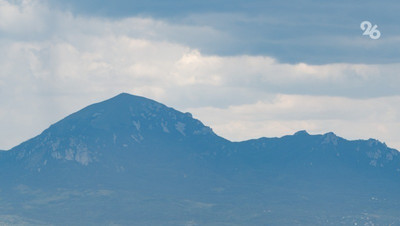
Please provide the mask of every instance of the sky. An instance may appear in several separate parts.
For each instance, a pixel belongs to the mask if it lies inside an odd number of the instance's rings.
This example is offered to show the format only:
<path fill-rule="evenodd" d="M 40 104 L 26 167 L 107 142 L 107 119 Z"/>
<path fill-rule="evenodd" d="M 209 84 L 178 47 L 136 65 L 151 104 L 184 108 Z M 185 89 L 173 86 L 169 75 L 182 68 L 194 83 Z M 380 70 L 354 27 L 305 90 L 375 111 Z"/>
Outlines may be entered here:
<path fill-rule="evenodd" d="M 303 129 L 312 134 L 332 132 L 347 139 L 361 139 L 376 138 L 400 150 L 400 20 L 398 16 L 400 2 L 392 0 L 382 1 L 334 1 L 310 0 L 288 1 L 235 0 L 197 1 L 169 0 L 160 1 L 116 0 L 70 0 L 0 0 L 0 149 L 6 150 L 39 134 L 53 123 L 90 104 L 110 98 L 122 92 L 148 97 L 185 112 L 190 112 L 220 135 L 234 141 L 263 137 L 280 137 Z M 361 30 L 360 23 L 369 20 L 381 33 L 380 39 L 372 39 Z"/>

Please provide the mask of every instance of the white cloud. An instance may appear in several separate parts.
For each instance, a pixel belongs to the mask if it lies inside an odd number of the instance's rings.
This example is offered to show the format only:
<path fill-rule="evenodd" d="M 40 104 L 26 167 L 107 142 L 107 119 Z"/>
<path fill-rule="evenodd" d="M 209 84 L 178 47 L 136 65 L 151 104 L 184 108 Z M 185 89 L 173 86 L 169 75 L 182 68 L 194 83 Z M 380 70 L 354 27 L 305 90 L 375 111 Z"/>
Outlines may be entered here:
<path fill-rule="evenodd" d="M 395 107 L 400 99 L 399 78 L 400 64 L 373 65 L 349 64 L 310 65 L 306 64 L 282 64 L 268 56 L 207 56 L 181 42 L 186 38 L 221 38 L 224 34 L 207 27 L 180 26 L 149 18 L 130 18 L 115 20 L 96 18 L 77 17 L 67 12 L 53 11 L 33 1 L 24 1 L 20 4 L 0 0 L 1 23 L 0 30 L 4 36 L 0 37 L 0 106 L 0 148 L 9 148 L 37 134 L 51 123 L 93 102 L 108 98 L 120 92 L 128 92 L 153 98 L 182 110 L 189 110 L 213 127 L 219 134 L 237 140 L 263 136 L 276 136 L 291 133 L 296 130 L 307 129 L 314 133 L 332 131 L 349 138 L 376 137 L 400 148 L 400 140 L 394 135 L 398 133 L 400 107 Z"/>
<path fill-rule="evenodd" d="M 358 139 L 362 138 L 367 139 L 373 137 L 385 141 L 393 147 L 399 147 L 400 145 L 397 134 L 400 132 L 400 108 L 397 103 L 400 101 L 400 96 L 386 97 L 370 99 L 353 99 L 341 97 L 306 96 L 300 95 L 277 95 L 270 99 L 257 102 L 253 104 L 249 104 L 233 106 L 226 108 L 207 107 L 187 109 L 192 112 L 195 112 L 194 116 L 200 118 L 206 123 L 213 124 L 214 131 L 223 136 L 235 140 L 241 140 L 261 137 L 265 136 L 270 137 L 281 136 L 294 133 L 294 132 L 305 129 L 311 133 L 324 133 L 332 131 L 343 137 L 350 139 Z"/>
<path fill-rule="evenodd" d="M 45 13 L 49 13 L 47 9 L 35 1 L 27 0 L 23 0 L 16 4 L 12 2 L 1 0 L 0 3 L 0 31 L 11 34 L 24 34 L 43 31 L 45 24 L 44 18 L 41 16 Z"/>

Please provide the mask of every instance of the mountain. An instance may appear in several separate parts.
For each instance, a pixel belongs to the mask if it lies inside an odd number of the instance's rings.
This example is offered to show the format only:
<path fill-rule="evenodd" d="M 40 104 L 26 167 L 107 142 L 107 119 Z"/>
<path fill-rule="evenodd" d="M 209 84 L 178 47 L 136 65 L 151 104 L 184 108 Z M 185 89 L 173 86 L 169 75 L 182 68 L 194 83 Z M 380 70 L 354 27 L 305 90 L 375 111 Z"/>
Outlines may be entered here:
<path fill-rule="evenodd" d="M 0 152 L 0 224 L 39 225 L 247 225 L 350 225 L 377 225 L 400 224 L 400 196 L 398 191 L 400 179 L 400 159 L 399 152 L 374 139 L 349 141 L 331 133 L 320 135 L 311 135 L 304 131 L 279 138 L 263 138 L 239 142 L 232 142 L 217 135 L 189 113 L 183 113 L 152 100 L 124 93 L 105 101 L 91 105 L 57 122 L 37 136 L 5 152 Z"/>

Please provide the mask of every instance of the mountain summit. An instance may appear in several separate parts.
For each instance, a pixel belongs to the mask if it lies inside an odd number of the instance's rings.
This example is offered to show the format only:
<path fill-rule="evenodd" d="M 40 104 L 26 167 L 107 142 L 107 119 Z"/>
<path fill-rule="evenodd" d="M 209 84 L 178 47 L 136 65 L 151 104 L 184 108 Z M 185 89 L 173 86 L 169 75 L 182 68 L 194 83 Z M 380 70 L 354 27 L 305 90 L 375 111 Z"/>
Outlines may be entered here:
<path fill-rule="evenodd" d="M 213 142 L 226 141 L 213 133 L 212 129 L 204 125 L 198 120 L 194 119 L 190 113 L 183 113 L 152 100 L 142 97 L 123 93 L 106 101 L 91 105 L 67 117 L 51 126 L 38 136 L 10 150 L 10 153 L 14 154 L 16 158 L 26 161 L 28 167 L 37 169 L 44 168 L 43 164 L 53 160 L 63 161 L 74 161 L 85 166 L 95 162 L 100 162 L 102 157 L 113 158 L 113 153 L 118 152 L 150 149 L 154 146 L 170 145 L 177 146 L 195 144 L 199 142 Z"/>
<path fill-rule="evenodd" d="M 124 93 L 108 100 L 88 106 L 52 125 L 41 134 L 7 151 L 0 153 L 0 204 L 1 208 L 0 223 L 12 218 L 17 224 L 40 225 L 52 224 L 73 225 L 99 224 L 104 225 L 120 224 L 157 225 L 257 225 L 265 224 L 278 225 L 308 224 L 326 225 L 351 224 L 399 224 L 400 196 L 397 190 L 400 180 L 400 157 L 397 151 L 374 139 L 349 141 L 334 134 L 312 135 L 304 131 L 279 138 L 262 138 L 239 142 L 232 142 L 220 137 L 189 113 L 183 113 L 150 99 Z M 73 220 L 66 216 L 77 216 Z"/>

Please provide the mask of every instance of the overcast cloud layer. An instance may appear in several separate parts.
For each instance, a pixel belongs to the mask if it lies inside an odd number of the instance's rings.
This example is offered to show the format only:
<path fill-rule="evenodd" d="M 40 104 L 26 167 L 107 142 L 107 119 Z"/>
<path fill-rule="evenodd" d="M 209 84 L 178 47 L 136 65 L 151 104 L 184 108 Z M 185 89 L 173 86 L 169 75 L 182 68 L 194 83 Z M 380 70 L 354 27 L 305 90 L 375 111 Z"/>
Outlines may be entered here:
<path fill-rule="evenodd" d="M 288 63 L 278 60 L 275 55 L 211 54 L 200 47 L 226 41 L 225 45 L 231 45 L 231 33 L 207 23 L 184 24 L 160 17 L 128 16 L 120 18 L 87 14 L 78 14 L 65 10 L 57 10 L 37 1 L 12 1 L 0 0 L 0 126 L 0 149 L 7 149 L 38 134 L 51 124 L 89 104 L 103 100 L 122 92 L 145 96 L 156 100 L 183 111 L 188 111 L 211 127 L 220 135 L 232 140 L 241 140 L 266 136 L 280 136 L 304 129 L 312 133 L 323 133 L 332 131 L 343 137 L 351 139 L 374 137 L 386 142 L 390 146 L 400 149 L 400 103 L 400 75 L 400 64 L 395 61 L 383 64 L 375 63 L 328 63 L 316 65 L 309 63 Z M 359 34 L 351 43 L 361 42 L 367 45 L 376 45 Z M 398 39 L 393 38 L 392 43 L 398 43 Z"/>
<path fill-rule="evenodd" d="M 400 9 L 400 2 L 396 0 L 379 1 L 375 0 L 352 1 L 346 0 L 325 1 L 317 0 L 208 0 L 105 0 L 45 0 L 54 8 L 69 9 L 78 15 L 97 16 L 105 17 L 114 19 L 138 16 L 148 16 L 181 25 L 202 26 L 210 26 L 225 34 L 224 38 L 216 37 L 205 39 L 181 37 L 180 42 L 198 49 L 203 53 L 215 55 L 266 55 L 274 57 L 281 62 L 292 63 L 303 62 L 313 64 L 342 63 L 395 63 L 400 61 L 400 20 L 398 16 Z M 363 20 L 368 20 L 377 25 L 382 34 L 379 41 L 372 40 L 361 36 L 360 24 Z"/>

